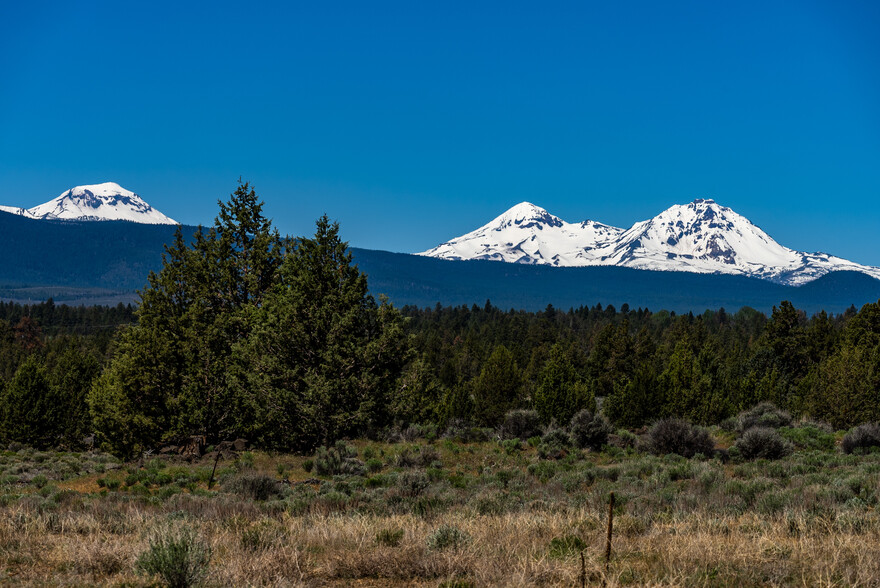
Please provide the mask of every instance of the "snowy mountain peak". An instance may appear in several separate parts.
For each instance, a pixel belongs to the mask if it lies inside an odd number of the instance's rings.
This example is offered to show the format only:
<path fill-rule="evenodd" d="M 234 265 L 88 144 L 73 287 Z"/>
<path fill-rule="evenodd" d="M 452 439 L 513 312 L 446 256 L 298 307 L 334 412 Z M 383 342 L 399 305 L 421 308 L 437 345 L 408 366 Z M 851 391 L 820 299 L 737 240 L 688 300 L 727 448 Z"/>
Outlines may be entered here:
<path fill-rule="evenodd" d="M 89 195 L 106 197 L 120 195 L 131 197 L 137 197 L 135 193 L 125 189 L 115 182 L 106 182 L 98 184 L 79 186 L 74 187 L 66 193 L 75 196 L 85 196 Z"/>
<path fill-rule="evenodd" d="M 0 206 L 0 210 L 36 219 L 54 219 L 88 221 L 103 220 L 121 220 L 149 224 L 179 224 L 151 206 L 135 193 L 125 189 L 115 182 L 106 182 L 98 184 L 77 186 L 68 190 L 49 202 L 28 209 Z"/>
<path fill-rule="evenodd" d="M 496 230 L 507 227 L 513 226 L 517 226 L 521 228 L 528 228 L 534 226 L 546 225 L 553 226 L 561 226 L 562 220 L 550 214 L 545 209 L 528 202 L 522 202 L 512 207 L 492 221 L 489 225 L 495 225 Z"/>
<path fill-rule="evenodd" d="M 486 259 L 520 263 L 562 266 L 619 266 L 660 271 L 679 271 L 746 275 L 792 285 L 802 284 L 835 270 L 861 271 L 880 279 L 880 268 L 864 266 L 822 253 L 811 254 L 794 251 L 781 245 L 746 218 L 709 198 L 698 198 L 687 204 L 673 205 L 653 218 L 639 222 L 625 230 L 590 220 L 575 224 L 567 223 L 543 209 L 526 202 L 517 205 L 481 228 L 419 254 L 447 259 Z"/>

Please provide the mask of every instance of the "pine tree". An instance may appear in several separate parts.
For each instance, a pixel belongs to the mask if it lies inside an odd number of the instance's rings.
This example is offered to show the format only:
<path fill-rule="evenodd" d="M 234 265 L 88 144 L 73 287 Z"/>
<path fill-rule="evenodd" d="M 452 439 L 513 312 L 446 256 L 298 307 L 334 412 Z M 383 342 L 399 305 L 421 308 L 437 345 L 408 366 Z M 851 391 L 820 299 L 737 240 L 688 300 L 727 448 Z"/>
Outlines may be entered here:
<path fill-rule="evenodd" d="M 378 305 L 368 291 L 366 277 L 354 264 L 346 243 L 339 239 L 339 227 L 325 216 L 318 220 L 314 238 L 299 238 L 281 266 L 279 283 L 250 317 L 254 332 L 238 349 L 236 355 L 241 361 L 236 372 L 240 389 L 248 407 L 255 414 L 256 434 L 267 447 L 310 449 L 390 422 L 389 397 L 410 353 L 400 314 L 384 300 Z"/>
<path fill-rule="evenodd" d="M 485 363 L 478 377 L 474 380 L 472 389 L 474 408 L 474 418 L 477 425 L 494 427 L 501 423 L 506 412 L 520 404 L 523 386 L 522 375 L 512 353 L 504 345 L 497 345 Z"/>
<path fill-rule="evenodd" d="M 121 334 L 116 356 L 89 393 L 89 403 L 100 442 L 109 449 L 128 455 L 172 438 L 202 433 L 213 440 L 237 436 L 251 426 L 251 415 L 241 410 L 242 403 L 229 379 L 235 346 L 247 338 L 250 327 L 247 317 L 276 282 L 282 255 L 282 241 L 262 212 L 262 204 L 247 183 L 240 184 L 227 203 L 220 202 L 220 212 L 211 230 L 198 229 L 189 247 L 178 229 L 173 245 L 166 247 L 161 271 L 151 274 L 137 313 L 138 323 Z"/>
<path fill-rule="evenodd" d="M 58 413 L 62 407 L 58 406 L 45 369 L 39 357 L 32 354 L 20 365 L 13 378 L 6 387 L 0 404 L 3 408 L 2 428 L 7 439 L 40 448 L 46 448 L 54 445 L 57 441 L 57 424 L 62 416 Z"/>
<path fill-rule="evenodd" d="M 534 407 L 546 424 L 554 420 L 560 423 L 568 423 L 577 412 L 583 409 L 595 411 L 595 400 L 590 391 L 588 386 L 579 376 L 566 350 L 559 343 L 551 347 L 549 359 L 540 373 L 534 401 Z"/>

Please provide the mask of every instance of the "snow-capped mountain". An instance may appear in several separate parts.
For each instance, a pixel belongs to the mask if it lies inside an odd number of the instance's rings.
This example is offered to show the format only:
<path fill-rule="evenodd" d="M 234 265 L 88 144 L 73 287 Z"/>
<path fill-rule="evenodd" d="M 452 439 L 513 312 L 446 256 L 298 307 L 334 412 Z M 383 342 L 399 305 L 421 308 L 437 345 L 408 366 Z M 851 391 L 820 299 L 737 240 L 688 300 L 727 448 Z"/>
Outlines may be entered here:
<path fill-rule="evenodd" d="M 8 206 L 0 206 L 0 210 L 35 219 L 56 219 L 86 221 L 123 220 L 147 224 L 179 224 L 175 220 L 156 210 L 135 193 L 125 189 L 112 181 L 99 184 L 79 186 L 72 188 L 49 202 L 27 209 Z"/>
<path fill-rule="evenodd" d="M 590 250 L 610 242 L 621 234 L 624 230 L 591 221 L 579 223 L 567 223 L 543 209 L 525 201 L 513 207 L 483 227 L 420 254 L 448 259 L 483 259 L 530 264 L 547 264 L 561 266 L 592 265 L 584 261 L 591 260 Z"/>
<path fill-rule="evenodd" d="M 484 259 L 519 263 L 561 266 L 618 266 L 652 270 L 746 275 L 789 285 L 803 284 L 832 271 L 841 270 L 859 271 L 880 279 L 880 268 L 865 266 L 823 253 L 803 253 L 782 246 L 744 217 L 710 199 L 698 199 L 686 205 L 675 205 L 649 220 L 638 222 L 628 229 L 620 229 L 589 220 L 581 223 L 567 223 L 543 209 L 527 202 L 519 204 L 477 230 L 442 244 L 419 255 L 455 260 Z"/>

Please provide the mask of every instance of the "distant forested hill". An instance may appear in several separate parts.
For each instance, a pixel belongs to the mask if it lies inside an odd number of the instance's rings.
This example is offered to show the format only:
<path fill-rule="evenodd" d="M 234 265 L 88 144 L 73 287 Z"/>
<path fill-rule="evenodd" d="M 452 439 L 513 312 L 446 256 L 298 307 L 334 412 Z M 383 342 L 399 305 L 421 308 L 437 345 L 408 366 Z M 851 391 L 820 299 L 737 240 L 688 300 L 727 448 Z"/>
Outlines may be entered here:
<path fill-rule="evenodd" d="M 735 310 L 746 305 L 766 312 L 785 299 L 810 313 L 823 310 L 836 313 L 880 299 L 880 281 L 862 274 L 847 272 L 832 273 L 799 288 L 784 286 L 757 279 L 733 276 L 647 271 L 613 267 L 557 268 L 479 261 L 447 261 L 404 254 L 353 248 L 354 260 L 368 276 L 370 288 L 375 295 L 386 294 L 394 304 L 420 306 L 476 304 L 482 306 L 487 299 L 501 309 L 540 310 L 551 304 L 560 309 L 598 304 L 672 310 L 682 312 L 723 308 Z M 0 247 L 2 262 L 0 269 L 0 299 L 36 301 L 50 297 L 69 304 L 111 304 L 136 301 L 135 291 L 144 285 L 150 270 L 159 269 L 164 244 L 172 240 L 175 226 L 149 225 L 121 221 L 91 222 L 39 221 L 0 212 Z M 195 231 L 195 227 L 184 226 L 183 231 L 188 240 Z"/>

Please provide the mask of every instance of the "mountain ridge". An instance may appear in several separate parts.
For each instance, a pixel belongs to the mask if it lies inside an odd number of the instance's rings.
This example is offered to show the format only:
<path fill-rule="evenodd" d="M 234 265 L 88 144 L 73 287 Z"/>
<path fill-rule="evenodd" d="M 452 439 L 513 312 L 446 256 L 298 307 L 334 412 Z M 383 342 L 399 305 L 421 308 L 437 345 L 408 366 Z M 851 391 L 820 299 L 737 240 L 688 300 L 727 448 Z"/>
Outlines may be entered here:
<path fill-rule="evenodd" d="M 416 255 L 452 260 L 487 260 L 561 267 L 613 266 L 652 270 L 749 276 L 789 285 L 805 284 L 832 271 L 857 271 L 880 279 L 880 268 L 862 265 L 825 253 L 805 253 L 782 246 L 745 217 L 711 199 L 699 198 L 685 205 L 675 204 L 649 220 L 635 222 L 628 230 L 590 220 L 570 224 L 528 201 L 518 204 L 481 227 Z"/>

